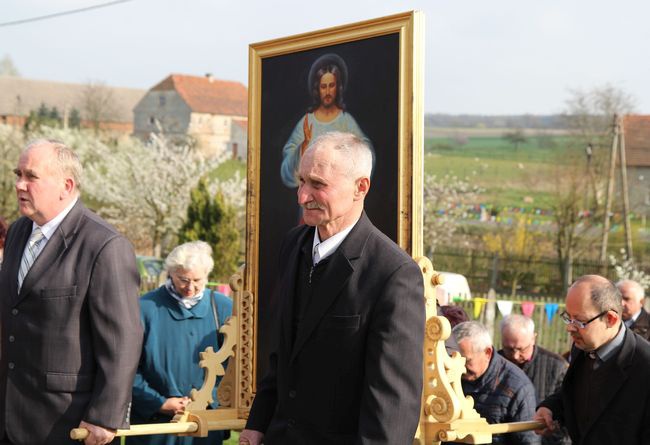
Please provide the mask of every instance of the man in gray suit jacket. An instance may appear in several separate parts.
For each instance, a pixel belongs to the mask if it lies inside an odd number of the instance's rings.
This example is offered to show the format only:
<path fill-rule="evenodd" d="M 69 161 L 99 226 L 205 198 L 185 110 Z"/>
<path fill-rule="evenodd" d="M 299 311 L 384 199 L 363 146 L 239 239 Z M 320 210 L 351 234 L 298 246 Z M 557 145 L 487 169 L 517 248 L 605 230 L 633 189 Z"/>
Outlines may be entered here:
<path fill-rule="evenodd" d="M 328 133 L 317 138 L 304 154 L 300 162 L 298 200 L 304 212 L 305 224 L 289 232 L 281 248 L 276 343 L 270 358 L 270 372 L 259 384 L 246 428 L 240 436 L 240 444 L 291 445 L 411 444 L 418 424 L 422 384 L 422 368 L 425 313 L 422 275 L 416 263 L 393 242 L 374 227 L 363 211 L 363 203 L 370 186 L 372 155 L 367 145 L 356 136 L 344 133 Z"/>
<path fill-rule="evenodd" d="M 85 444 L 105 444 L 113 440 L 116 428 L 128 428 L 131 387 L 139 359 L 142 337 L 138 305 L 139 278 L 132 246 L 107 223 L 84 207 L 79 198 L 79 187 L 82 168 L 77 156 L 61 142 L 39 139 L 28 145 L 21 155 L 16 170 L 16 190 L 21 216 L 9 229 L 5 249 L 5 259 L 0 274 L 0 312 L 1 334 L 0 379 L 0 443 L 20 445 L 60 444 L 73 443 L 69 438 L 69 430 L 79 426 L 90 430 Z"/>

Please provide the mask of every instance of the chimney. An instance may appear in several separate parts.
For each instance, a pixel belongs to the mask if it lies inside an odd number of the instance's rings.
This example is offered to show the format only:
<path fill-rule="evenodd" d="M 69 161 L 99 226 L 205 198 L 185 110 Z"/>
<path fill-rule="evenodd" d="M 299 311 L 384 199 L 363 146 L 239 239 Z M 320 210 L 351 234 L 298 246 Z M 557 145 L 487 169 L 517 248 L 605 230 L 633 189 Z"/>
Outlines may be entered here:
<path fill-rule="evenodd" d="M 212 73 L 206 73 L 205 76 L 211 84 L 214 80 L 214 77 L 213 77 Z"/>

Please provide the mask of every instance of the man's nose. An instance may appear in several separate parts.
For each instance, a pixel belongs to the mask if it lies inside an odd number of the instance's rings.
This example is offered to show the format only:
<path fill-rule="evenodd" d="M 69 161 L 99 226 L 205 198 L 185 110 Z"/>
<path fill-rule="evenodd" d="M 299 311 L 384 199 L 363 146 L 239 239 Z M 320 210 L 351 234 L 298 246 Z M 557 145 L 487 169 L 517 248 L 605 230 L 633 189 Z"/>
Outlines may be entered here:
<path fill-rule="evenodd" d="M 299 204 L 303 204 L 309 201 L 310 200 L 310 196 L 305 186 L 300 186 L 297 190 L 298 205 Z"/>
<path fill-rule="evenodd" d="M 18 190 L 25 190 L 25 183 L 26 183 L 22 178 L 18 177 L 17 177 L 15 181 L 15 188 Z"/>

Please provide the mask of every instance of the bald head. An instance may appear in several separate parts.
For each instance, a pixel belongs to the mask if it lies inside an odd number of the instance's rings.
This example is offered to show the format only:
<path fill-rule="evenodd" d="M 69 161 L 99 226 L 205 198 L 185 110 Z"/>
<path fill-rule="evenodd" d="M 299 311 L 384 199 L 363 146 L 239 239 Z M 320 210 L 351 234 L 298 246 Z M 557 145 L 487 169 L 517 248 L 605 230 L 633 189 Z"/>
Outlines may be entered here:
<path fill-rule="evenodd" d="M 567 322 L 567 331 L 571 336 L 575 346 L 587 352 L 596 350 L 613 339 L 620 330 L 622 306 L 620 293 L 614 284 L 606 278 L 596 275 L 586 275 L 576 280 L 568 290 L 565 305 L 566 309 L 564 317 Z"/>
<path fill-rule="evenodd" d="M 622 313 L 621 295 L 617 287 L 608 279 L 599 275 L 586 275 L 577 279 L 572 285 L 569 290 L 578 287 L 582 287 L 589 290 L 588 295 L 591 302 L 598 311 L 615 310 L 618 314 Z"/>

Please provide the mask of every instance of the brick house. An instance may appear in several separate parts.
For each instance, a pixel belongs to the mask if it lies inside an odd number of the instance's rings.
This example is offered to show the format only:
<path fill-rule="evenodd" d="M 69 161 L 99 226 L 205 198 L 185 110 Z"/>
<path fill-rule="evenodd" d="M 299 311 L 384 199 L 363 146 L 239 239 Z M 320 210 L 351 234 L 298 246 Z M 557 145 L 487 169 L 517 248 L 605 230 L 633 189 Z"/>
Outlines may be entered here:
<path fill-rule="evenodd" d="M 134 108 L 134 135 L 145 140 L 153 133 L 162 132 L 171 137 L 184 138 L 190 137 L 204 154 L 211 156 L 220 155 L 225 152 L 232 158 L 245 159 L 247 144 L 247 115 L 248 97 L 247 88 L 239 82 L 219 80 L 207 75 L 203 77 L 176 74 L 172 74 L 149 90 Z"/>
<path fill-rule="evenodd" d="M 622 120 L 622 133 L 624 137 L 627 169 L 628 189 L 631 211 L 637 213 L 642 213 L 648 215 L 650 212 L 650 115 L 625 115 Z"/>

